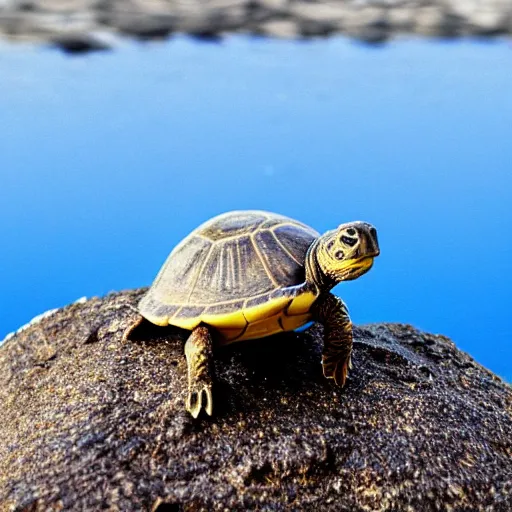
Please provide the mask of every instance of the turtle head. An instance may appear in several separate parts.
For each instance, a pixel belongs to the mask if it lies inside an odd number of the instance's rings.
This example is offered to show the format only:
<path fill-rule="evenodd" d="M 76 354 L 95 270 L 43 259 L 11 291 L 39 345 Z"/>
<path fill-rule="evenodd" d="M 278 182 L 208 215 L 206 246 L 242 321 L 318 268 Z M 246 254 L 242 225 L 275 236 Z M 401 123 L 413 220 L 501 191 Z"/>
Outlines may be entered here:
<path fill-rule="evenodd" d="M 314 253 L 316 264 L 317 275 L 315 281 L 319 282 L 321 287 L 331 287 L 340 282 L 355 279 L 367 272 L 372 267 L 374 258 L 380 254 L 376 228 L 367 222 L 357 221 L 340 225 L 337 229 L 328 232 L 318 239 Z"/>

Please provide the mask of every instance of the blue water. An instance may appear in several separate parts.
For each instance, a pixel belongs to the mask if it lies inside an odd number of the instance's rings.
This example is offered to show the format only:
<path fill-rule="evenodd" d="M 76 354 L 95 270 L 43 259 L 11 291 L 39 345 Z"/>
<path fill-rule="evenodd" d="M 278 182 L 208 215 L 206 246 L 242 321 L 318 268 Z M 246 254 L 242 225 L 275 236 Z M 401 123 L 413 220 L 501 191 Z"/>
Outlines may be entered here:
<path fill-rule="evenodd" d="M 510 323 L 512 260 L 512 44 L 504 43 L 399 41 L 377 49 L 338 39 L 303 43 L 232 38 L 220 45 L 195 43 L 181 37 L 164 44 L 126 44 L 114 52 L 71 58 L 49 48 L 0 45 L 0 148 L 1 252 L 0 339 L 39 313 L 85 297 L 149 284 L 173 245 L 205 219 L 224 210 L 247 208 L 267 209 L 295 217 L 323 231 L 348 220 L 364 219 L 378 227 L 382 253 L 371 272 L 358 280 L 338 286 L 335 291 L 345 299 L 355 322 L 406 322 L 429 331 L 446 334 L 481 363 L 512 381 L 512 329 Z"/>

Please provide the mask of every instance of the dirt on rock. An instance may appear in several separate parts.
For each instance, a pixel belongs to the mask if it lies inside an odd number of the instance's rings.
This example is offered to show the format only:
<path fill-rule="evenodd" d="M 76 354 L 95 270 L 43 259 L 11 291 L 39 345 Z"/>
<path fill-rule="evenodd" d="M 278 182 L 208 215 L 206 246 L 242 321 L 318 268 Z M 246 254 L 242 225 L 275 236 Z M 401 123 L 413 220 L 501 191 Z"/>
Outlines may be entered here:
<path fill-rule="evenodd" d="M 132 341 L 122 342 L 123 331 L 133 322 L 140 290 L 95 298 L 57 310 L 8 338 L 0 348 L 0 511 L 114 510 L 131 511 L 246 510 L 415 511 L 512 511 L 512 391 L 510 386 L 462 352 L 446 337 L 423 333 L 407 325 L 387 324 L 355 328 L 354 368 L 343 391 L 322 376 L 320 362 L 322 328 L 316 325 L 306 331 L 231 345 L 217 350 L 213 416 L 194 419 L 183 409 L 187 378 L 183 347 L 185 332 L 173 328 L 145 328 Z"/>

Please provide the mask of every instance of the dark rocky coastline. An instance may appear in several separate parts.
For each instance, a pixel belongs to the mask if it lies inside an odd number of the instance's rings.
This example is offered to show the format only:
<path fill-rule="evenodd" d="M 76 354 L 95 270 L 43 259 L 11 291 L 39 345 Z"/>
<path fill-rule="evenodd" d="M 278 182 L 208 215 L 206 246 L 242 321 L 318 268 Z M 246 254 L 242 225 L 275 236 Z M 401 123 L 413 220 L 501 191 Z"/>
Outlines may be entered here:
<path fill-rule="evenodd" d="M 445 37 L 510 35 L 512 31 L 512 2 L 505 0 L 336 0 L 329 1 L 289 0 L 0 0 L 0 36 L 13 40 L 32 40 L 50 42 L 69 52 L 81 52 L 110 48 L 114 43 L 113 34 L 141 39 L 163 39 L 175 33 L 187 33 L 203 39 L 216 39 L 227 33 L 245 33 L 284 38 L 304 38 L 342 34 L 369 42 L 381 42 L 399 34 L 413 34 Z"/>
<path fill-rule="evenodd" d="M 194 421 L 183 409 L 186 374 L 182 332 L 159 328 L 146 330 L 140 340 L 122 342 L 123 331 L 132 320 L 139 291 L 119 293 L 76 303 L 45 316 L 7 339 L 0 347 L 0 401 L 3 410 L 0 425 L 0 511 L 112 510 L 133 511 L 241 510 L 432 511 L 512 511 L 512 388 L 462 352 L 446 337 L 423 333 L 407 325 L 387 324 L 355 328 L 354 368 L 346 388 L 339 390 L 320 374 L 321 328 L 235 345 L 218 350 L 214 416 Z"/>

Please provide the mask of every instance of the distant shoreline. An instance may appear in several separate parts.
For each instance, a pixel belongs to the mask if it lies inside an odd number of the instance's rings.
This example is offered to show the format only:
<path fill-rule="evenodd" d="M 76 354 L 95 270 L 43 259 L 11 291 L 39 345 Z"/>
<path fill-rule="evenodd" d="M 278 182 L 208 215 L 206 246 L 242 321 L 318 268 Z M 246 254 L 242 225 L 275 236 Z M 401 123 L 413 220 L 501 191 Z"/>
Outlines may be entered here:
<path fill-rule="evenodd" d="M 416 35 L 447 38 L 471 36 L 489 37 L 512 34 L 512 3 L 508 0 L 488 0 L 476 3 L 465 0 L 335 0 L 331 1 L 263 0 L 181 0 L 174 1 L 154 0 L 106 0 L 93 3 L 82 0 L 18 0 L 0 0 L 0 38 L 12 41 L 30 41 L 53 44 L 70 53 L 78 53 L 112 48 L 116 36 L 147 40 L 164 39 L 175 33 L 186 33 L 202 39 L 215 40 L 229 33 L 243 33 L 287 39 L 301 39 L 342 34 L 370 43 L 380 43 L 399 35 Z"/>

